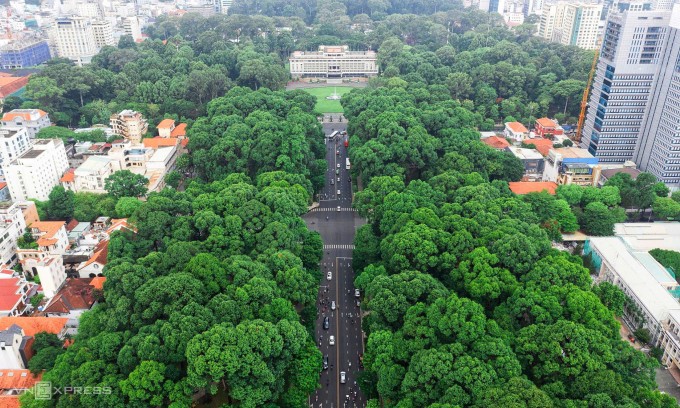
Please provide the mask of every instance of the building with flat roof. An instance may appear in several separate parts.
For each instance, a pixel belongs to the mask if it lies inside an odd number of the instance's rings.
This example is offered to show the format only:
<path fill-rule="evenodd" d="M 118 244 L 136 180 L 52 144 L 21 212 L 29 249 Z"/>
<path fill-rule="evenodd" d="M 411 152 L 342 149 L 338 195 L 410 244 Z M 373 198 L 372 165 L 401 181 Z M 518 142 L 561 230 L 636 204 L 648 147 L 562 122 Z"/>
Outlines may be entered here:
<path fill-rule="evenodd" d="M 59 57 L 71 59 L 79 65 L 88 64 L 97 53 L 99 49 L 96 45 L 92 24 L 89 18 L 76 16 L 56 18 L 52 34 L 55 40 L 57 48 L 57 53 Z"/>
<path fill-rule="evenodd" d="M 598 165 L 599 159 L 595 157 L 585 149 L 574 147 L 568 147 L 564 148 L 552 148 L 545 159 L 545 168 L 543 174 L 543 181 L 555 181 L 558 185 L 575 184 L 585 186 L 592 186 L 597 185 L 601 170 Z"/>
<path fill-rule="evenodd" d="M 94 155 L 87 158 L 84 163 L 77 168 L 74 172 L 74 191 L 80 192 L 106 193 L 105 187 L 105 180 L 115 172 L 121 170 L 120 162 L 108 156 L 100 156 Z"/>
<path fill-rule="evenodd" d="M 674 5 L 668 29 L 666 44 L 661 53 L 655 81 L 650 93 L 650 100 L 645 111 L 641 127 L 639 141 L 635 148 L 634 161 L 639 164 L 641 170 L 647 171 L 655 175 L 658 179 L 666 184 L 671 191 L 676 191 L 680 189 L 680 152 L 678 148 L 680 141 L 680 85 L 680 5 Z"/>
<path fill-rule="evenodd" d="M 580 147 L 586 148 L 603 163 L 622 163 L 629 160 L 634 160 L 634 154 L 638 144 L 646 108 L 650 98 L 652 87 L 668 39 L 671 14 L 667 9 L 652 9 L 651 4 L 645 9 L 623 8 L 610 12 L 606 23 L 602 45 L 593 81 Z"/>
<path fill-rule="evenodd" d="M 17 239 L 23 232 L 26 226 L 25 220 L 21 209 L 16 202 L 8 201 L 0 202 L 0 260 L 1 264 L 11 268 L 16 264 L 17 260 L 16 250 Z"/>
<path fill-rule="evenodd" d="M 140 143 L 144 135 L 148 129 L 148 123 L 139 112 L 131 110 L 124 110 L 117 114 L 113 114 L 110 118 L 110 125 L 114 133 L 123 137 L 128 140 L 132 141 L 134 143 Z"/>
<path fill-rule="evenodd" d="M 17 41 L 11 43 L 0 48 L 0 66 L 4 69 L 19 69 L 37 66 L 51 59 L 50 48 L 45 40 L 31 42 Z"/>
<path fill-rule="evenodd" d="M 317 52 L 299 51 L 294 51 L 289 59 L 291 76 L 295 79 L 307 77 L 332 78 L 363 77 L 372 77 L 378 75 L 377 55 L 375 51 L 350 51 L 348 45 L 336 46 L 332 46 L 320 45 Z"/>
<path fill-rule="evenodd" d="M 11 195 L 14 200 L 22 200 L 35 199 L 46 201 L 53 187 L 59 184 L 59 180 L 68 167 L 68 161 L 66 155 L 63 141 L 59 139 L 37 139 L 31 148 L 5 167 L 5 175 Z"/>
<path fill-rule="evenodd" d="M 617 286 L 634 301 L 639 312 L 627 308 L 624 312 L 623 320 L 633 330 L 644 327 L 650 331 L 652 345 L 659 347 L 663 350 L 662 363 L 667 365 L 676 379 L 680 378 L 680 305 L 675 295 L 680 287 L 675 276 L 668 270 L 662 266 L 648 253 L 650 249 L 658 248 L 676 251 L 680 249 L 680 222 L 659 222 L 648 224 L 624 223 L 615 225 L 615 237 L 592 237 L 586 244 L 585 253 L 592 255 L 593 262 L 598 270 L 597 282 L 606 281 Z"/>
<path fill-rule="evenodd" d="M 31 142 L 26 128 L 22 127 L 16 127 L 4 126 L 0 128 L 0 178 L 4 179 L 4 167 L 27 151 L 31 146 Z"/>
<path fill-rule="evenodd" d="M 510 152 L 522 162 L 524 166 L 524 176 L 523 181 L 536 181 L 541 178 L 544 170 L 544 158 L 537 150 L 510 146 L 505 149 Z"/>

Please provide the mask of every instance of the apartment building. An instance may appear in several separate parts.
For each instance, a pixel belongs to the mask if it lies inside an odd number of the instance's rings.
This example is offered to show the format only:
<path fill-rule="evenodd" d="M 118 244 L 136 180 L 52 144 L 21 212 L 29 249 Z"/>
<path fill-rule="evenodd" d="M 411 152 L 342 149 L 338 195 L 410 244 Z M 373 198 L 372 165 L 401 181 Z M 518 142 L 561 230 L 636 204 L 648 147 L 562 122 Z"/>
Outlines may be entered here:
<path fill-rule="evenodd" d="M 31 67 L 42 64 L 51 58 L 49 47 L 46 41 L 41 40 L 39 41 L 14 41 L 4 46 L 0 50 L 0 66 L 4 69 L 19 69 Z"/>
<path fill-rule="evenodd" d="M 17 260 L 16 250 L 18 237 L 22 235 L 26 227 L 25 220 L 21 209 L 16 202 L 8 201 L 0 202 L 0 262 L 7 267 L 11 268 L 16 264 Z"/>
<path fill-rule="evenodd" d="M 112 26 L 110 22 L 103 20 L 97 21 L 91 21 L 92 32 L 94 39 L 94 44 L 97 49 L 101 48 L 105 46 L 116 46 L 114 39 Z"/>
<path fill-rule="evenodd" d="M 135 143 L 139 143 L 148 129 L 148 123 L 139 112 L 131 110 L 124 110 L 117 114 L 113 114 L 110 118 L 110 126 L 115 134 L 119 135 Z"/>
<path fill-rule="evenodd" d="M 638 142 L 635 151 L 633 160 L 638 164 L 641 170 L 650 172 L 667 185 L 673 191 L 680 190 L 680 131 L 680 76 L 680 6 L 676 5 L 673 9 L 666 37 L 666 43 L 659 55 L 659 61 L 658 68 L 655 74 L 655 80 L 650 93 L 650 99 L 644 114 Z"/>
<path fill-rule="evenodd" d="M 581 146 L 600 159 L 600 163 L 621 163 L 633 159 L 654 79 L 656 75 L 669 31 L 669 24 L 671 13 L 667 10 L 653 10 L 633 11 L 613 11 L 607 21 L 601 50 L 594 78 L 582 137 Z M 626 8 L 619 4 L 619 10 Z"/>
<path fill-rule="evenodd" d="M 348 45 L 338 46 L 329 46 L 321 45 L 317 52 L 294 51 L 289 60 L 291 77 L 299 79 L 305 77 L 337 78 L 354 77 L 372 77 L 378 75 L 377 56 L 376 51 L 350 51 Z"/>
<path fill-rule="evenodd" d="M 81 192 L 106 193 L 105 187 L 105 180 L 115 172 L 121 170 L 120 162 L 108 156 L 89 156 L 82 165 L 79 166 L 74 172 L 74 191 Z"/>
<path fill-rule="evenodd" d="M 3 126 L 12 127 L 24 127 L 30 139 L 34 139 L 37 133 L 43 128 L 51 126 L 51 122 L 49 116 L 45 111 L 38 109 L 15 109 L 3 114 L 1 122 Z"/>
<path fill-rule="evenodd" d="M 11 195 L 14 200 L 20 200 L 37 199 L 43 201 L 47 200 L 52 188 L 59 184 L 60 177 L 68 167 L 68 161 L 66 155 L 63 141 L 59 139 L 40 139 L 35 141 L 34 145 L 20 156 L 5 167 L 5 175 Z"/>
<path fill-rule="evenodd" d="M 127 17 L 123 18 L 122 24 L 123 28 L 123 34 L 131 36 L 135 41 L 140 41 L 143 39 L 142 35 L 141 24 L 137 16 Z"/>
<path fill-rule="evenodd" d="M 14 127 L 4 126 L 0 128 L 0 178 L 4 179 L 4 167 L 28 150 L 31 146 L 31 142 L 26 128 L 22 127 Z"/>
<path fill-rule="evenodd" d="M 89 18 L 77 16 L 61 18 L 56 19 L 53 29 L 53 34 L 56 44 L 58 56 L 71 59 L 79 65 L 87 64 L 91 61 L 92 57 L 98 53 L 99 49 L 96 45 L 94 31 Z"/>
<path fill-rule="evenodd" d="M 551 38 L 545 38 L 551 41 L 565 45 L 570 45 L 585 49 L 596 49 L 598 46 L 598 28 L 603 6 L 600 4 L 570 2 L 561 2 L 556 5 L 558 9 L 553 29 Z"/>

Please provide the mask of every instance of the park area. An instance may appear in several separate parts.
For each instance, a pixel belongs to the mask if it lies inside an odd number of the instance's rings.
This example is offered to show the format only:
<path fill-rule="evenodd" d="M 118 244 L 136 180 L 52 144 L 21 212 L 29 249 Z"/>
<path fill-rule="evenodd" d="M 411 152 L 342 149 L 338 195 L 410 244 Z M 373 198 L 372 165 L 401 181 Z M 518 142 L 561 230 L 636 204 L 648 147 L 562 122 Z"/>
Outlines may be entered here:
<path fill-rule="evenodd" d="M 318 112 L 323 113 L 342 113 L 343 109 L 339 99 L 335 100 L 326 98 L 337 92 L 337 95 L 342 95 L 352 90 L 352 87 L 334 86 L 329 86 L 325 87 L 305 88 L 303 90 L 309 93 L 317 98 L 316 106 L 315 107 Z"/>

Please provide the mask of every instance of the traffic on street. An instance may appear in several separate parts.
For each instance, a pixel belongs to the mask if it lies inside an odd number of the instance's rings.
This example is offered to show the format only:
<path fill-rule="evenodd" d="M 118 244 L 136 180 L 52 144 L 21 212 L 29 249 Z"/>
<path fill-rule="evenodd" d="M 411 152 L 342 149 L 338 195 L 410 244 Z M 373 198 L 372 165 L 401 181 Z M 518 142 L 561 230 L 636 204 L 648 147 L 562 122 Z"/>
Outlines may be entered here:
<path fill-rule="evenodd" d="M 357 384 L 357 377 L 362 365 L 364 347 L 361 326 L 361 293 L 353 286 L 354 272 L 351 267 L 354 236 L 356 229 L 364 223 L 352 207 L 352 187 L 350 174 L 351 164 L 348 160 L 346 123 L 324 123 L 328 165 L 325 187 L 316 195 L 319 206 L 310 211 L 304 218 L 309 228 L 319 232 L 324 243 L 324 255 L 320 265 L 322 274 L 317 305 L 316 340 L 323 357 L 322 364 L 319 368 L 321 373 L 320 388 L 310 398 L 310 407 L 327 408 L 357 408 L 366 406 L 366 401 Z"/>

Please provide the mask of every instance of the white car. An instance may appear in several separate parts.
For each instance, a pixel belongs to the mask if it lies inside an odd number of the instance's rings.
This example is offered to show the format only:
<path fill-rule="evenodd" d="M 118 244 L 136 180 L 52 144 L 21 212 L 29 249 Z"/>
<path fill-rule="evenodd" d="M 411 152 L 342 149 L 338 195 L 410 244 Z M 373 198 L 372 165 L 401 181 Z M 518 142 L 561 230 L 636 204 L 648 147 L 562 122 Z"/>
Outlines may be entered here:
<path fill-rule="evenodd" d="M 331 301 L 331 310 L 335 310 L 336 309 L 336 305 L 335 301 Z"/>
<path fill-rule="evenodd" d="M 335 346 L 335 339 L 333 335 L 329 336 L 329 345 L 333 346 L 334 344 Z"/>
<path fill-rule="evenodd" d="M 340 163 L 337 163 L 337 168 L 340 168 Z"/>
<path fill-rule="evenodd" d="M 360 297 L 360 291 L 359 289 L 355 289 L 355 297 L 358 297 L 356 298 Z"/>
<path fill-rule="evenodd" d="M 328 272 L 327 273 L 327 280 L 332 280 L 332 272 L 330 271 Z"/>
<path fill-rule="evenodd" d="M 340 371 L 340 381 L 342 384 L 346 383 L 347 379 L 346 376 L 346 372 L 342 371 L 341 373 Z"/>
<path fill-rule="evenodd" d="M 337 206 L 337 211 L 340 212 L 341 210 L 341 206 Z"/>

